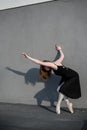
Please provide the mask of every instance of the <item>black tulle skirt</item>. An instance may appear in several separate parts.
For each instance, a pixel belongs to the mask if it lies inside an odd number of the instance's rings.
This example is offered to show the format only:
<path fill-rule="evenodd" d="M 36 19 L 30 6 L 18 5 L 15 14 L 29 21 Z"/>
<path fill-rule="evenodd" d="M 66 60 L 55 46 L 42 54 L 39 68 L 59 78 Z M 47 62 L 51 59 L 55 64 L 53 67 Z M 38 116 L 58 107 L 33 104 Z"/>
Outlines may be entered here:
<path fill-rule="evenodd" d="M 61 87 L 59 91 L 60 92 L 67 96 L 68 97 L 75 99 L 80 98 L 81 97 L 81 93 L 80 84 L 79 77 L 78 76 L 74 76 L 74 77 L 64 82 L 64 83 Z"/>
<path fill-rule="evenodd" d="M 81 90 L 80 83 L 79 74 L 75 71 L 69 68 L 62 66 L 61 66 L 57 68 L 59 69 L 55 71 L 54 71 L 57 75 L 61 75 L 62 77 L 62 82 L 64 82 L 64 84 L 60 87 L 59 92 L 60 92 L 66 96 L 73 99 L 77 99 L 81 97 Z"/>

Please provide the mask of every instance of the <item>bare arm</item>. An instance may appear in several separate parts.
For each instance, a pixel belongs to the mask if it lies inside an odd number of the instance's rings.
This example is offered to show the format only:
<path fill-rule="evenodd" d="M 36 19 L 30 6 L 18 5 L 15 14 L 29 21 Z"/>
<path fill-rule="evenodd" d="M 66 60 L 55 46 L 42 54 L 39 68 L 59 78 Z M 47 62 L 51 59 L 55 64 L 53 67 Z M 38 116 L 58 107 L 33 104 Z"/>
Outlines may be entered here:
<path fill-rule="evenodd" d="M 48 66 L 46 67 L 51 67 L 51 68 L 56 70 L 57 69 L 57 65 L 61 65 L 64 58 L 64 55 L 60 46 L 59 45 L 55 45 L 57 51 L 58 49 L 60 52 L 60 58 L 57 60 L 53 62 L 44 62 L 38 59 L 33 58 L 26 53 L 24 52 L 21 54 L 26 58 L 39 65 Z"/>
<path fill-rule="evenodd" d="M 53 69 L 57 69 L 57 66 L 52 62 L 44 62 L 40 60 L 33 58 L 28 55 L 26 54 L 28 53 L 23 52 L 22 55 L 26 58 L 30 60 L 39 65 L 48 66 L 46 67 L 51 67 Z"/>
<path fill-rule="evenodd" d="M 61 47 L 59 45 L 55 45 L 56 50 L 58 51 L 59 49 L 60 53 L 60 58 L 57 60 L 53 62 L 57 65 L 61 65 L 64 58 L 64 54 Z"/>

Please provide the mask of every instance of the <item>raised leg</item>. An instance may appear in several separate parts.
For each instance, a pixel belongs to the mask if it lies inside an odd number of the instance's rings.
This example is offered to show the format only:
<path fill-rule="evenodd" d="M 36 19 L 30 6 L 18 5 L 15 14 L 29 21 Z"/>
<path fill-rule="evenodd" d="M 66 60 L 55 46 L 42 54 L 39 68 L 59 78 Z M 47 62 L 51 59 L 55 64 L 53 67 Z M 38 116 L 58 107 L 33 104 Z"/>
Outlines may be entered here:
<path fill-rule="evenodd" d="M 74 113 L 73 106 L 73 105 L 69 100 L 68 98 L 64 97 L 64 99 L 67 104 L 68 108 L 71 113 Z"/>

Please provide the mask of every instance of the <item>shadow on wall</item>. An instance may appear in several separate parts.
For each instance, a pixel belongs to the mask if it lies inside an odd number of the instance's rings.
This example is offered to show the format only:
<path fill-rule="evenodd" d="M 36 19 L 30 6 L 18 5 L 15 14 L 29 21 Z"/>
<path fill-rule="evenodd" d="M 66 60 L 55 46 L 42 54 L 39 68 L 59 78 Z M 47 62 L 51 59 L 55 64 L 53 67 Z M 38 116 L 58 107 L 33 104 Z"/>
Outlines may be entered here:
<path fill-rule="evenodd" d="M 60 76 L 57 76 L 53 74 L 51 76 L 47 81 L 42 80 L 39 75 L 39 69 L 37 68 L 33 68 L 29 70 L 25 73 L 18 71 L 8 67 L 6 67 L 6 69 L 18 75 L 24 76 L 25 82 L 27 85 L 30 83 L 33 85 L 31 86 L 35 86 L 35 84 L 40 82 L 44 83 L 44 88 L 37 93 L 35 94 L 34 99 L 35 97 L 37 101 L 37 105 L 41 105 L 42 101 L 49 101 L 51 106 L 54 106 L 54 102 L 57 101 L 58 96 L 57 89 L 59 83 L 61 78 Z"/>
<path fill-rule="evenodd" d="M 61 79 L 61 77 L 57 75 L 57 76 L 53 74 L 51 74 L 51 77 L 46 81 L 42 80 L 39 75 L 39 69 L 37 68 L 33 68 L 29 70 L 25 73 L 21 72 L 17 70 L 15 70 L 9 67 L 6 67 L 6 69 L 18 75 L 24 76 L 25 82 L 27 84 L 31 83 L 33 87 L 34 85 L 35 87 L 35 84 L 40 82 L 44 83 L 44 88 L 37 93 L 35 94 L 34 99 L 35 97 L 37 101 L 37 105 L 41 105 L 42 101 L 49 101 L 51 106 L 54 106 L 54 102 L 57 101 L 58 96 L 57 89 L 59 83 Z M 60 53 L 61 52 L 57 51 L 58 52 L 55 58 L 54 57 L 54 61 L 58 59 L 60 57 Z"/>

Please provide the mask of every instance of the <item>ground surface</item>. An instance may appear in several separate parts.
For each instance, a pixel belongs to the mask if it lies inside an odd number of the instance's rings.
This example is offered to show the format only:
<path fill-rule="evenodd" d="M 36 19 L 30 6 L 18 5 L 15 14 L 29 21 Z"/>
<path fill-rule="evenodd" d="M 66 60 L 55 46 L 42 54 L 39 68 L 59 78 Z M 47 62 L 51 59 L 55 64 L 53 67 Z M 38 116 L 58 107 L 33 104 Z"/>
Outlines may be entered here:
<path fill-rule="evenodd" d="M 61 114 L 59 115 L 58 116 L 55 112 L 55 107 L 39 106 L 28 105 L 20 104 L 16 104 L 0 103 L 0 130 L 87 130 L 87 109 L 75 109 L 75 110 L 74 114 L 70 114 L 67 108 L 62 108 L 61 110 Z"/>

